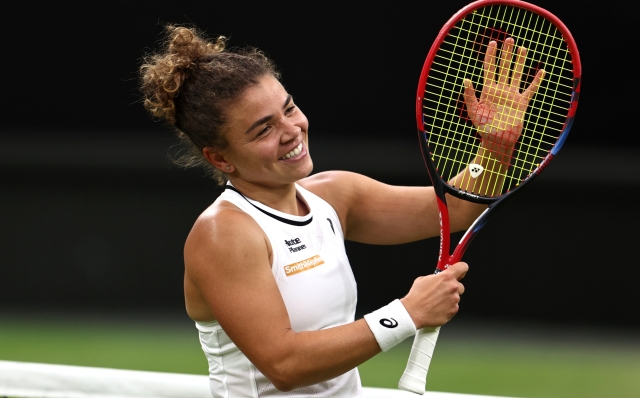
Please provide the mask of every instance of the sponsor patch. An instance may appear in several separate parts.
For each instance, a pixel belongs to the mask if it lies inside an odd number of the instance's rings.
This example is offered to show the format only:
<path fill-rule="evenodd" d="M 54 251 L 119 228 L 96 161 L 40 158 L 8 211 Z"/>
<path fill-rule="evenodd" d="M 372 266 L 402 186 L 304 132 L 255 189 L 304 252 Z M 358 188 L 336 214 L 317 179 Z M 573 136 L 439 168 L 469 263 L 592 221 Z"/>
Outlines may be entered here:
<path fill-rule="evenodd" d="M 320 265 L 324 264 L 324 260 L 318 255 L 312 257 L 289 265 L 285 265 L 284 269 L 286 276 L 290 276 L 299 273 L 316 267 Z"/>

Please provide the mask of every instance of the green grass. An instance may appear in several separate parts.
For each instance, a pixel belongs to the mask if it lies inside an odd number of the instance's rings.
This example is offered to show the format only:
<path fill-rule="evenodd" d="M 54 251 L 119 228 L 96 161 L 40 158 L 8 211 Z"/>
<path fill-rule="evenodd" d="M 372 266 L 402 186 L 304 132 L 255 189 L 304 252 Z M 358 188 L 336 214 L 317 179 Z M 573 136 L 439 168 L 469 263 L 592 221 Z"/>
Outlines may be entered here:
<path fill-rule="evenodd" d="M 640 397 L 640 344 L 616 345 L 605 346 L 583 341 L 533 341 L 505 335 L 505 339 L 470 338 L 459 333 L 447 334 L 445 329 L 439 341 L 429 375 L 428 390 L 517 397 Z M 162 323 L 100 322 L 60 320 L 24 320 L 0 318 L 0 359 L 7 360 L 199 374 L 207 374 L 207 364 L 200 348 L 195 327 L 187 321 L 178 325 Z M 405 365 L 410 348 L 410 341 L 378 356 L 359 367 L 364 386 L 395 388 Z"/>
<path fill-rule="evenodd" d="M 534 342 L 517 342 L 501 343 L 497 341 L 457 341 L 441 339 L 436 349 L 428 377 L 428 390 L 515 397 L 566 397 L 640 397 L 640 346 L 629 348 L 611 346 L 607 348 L 577 344 L 566 344 Z M 360 367 L 363 384 L 374 387 L 396 387 L 405 365 L 410 349 L 410 342 L 377 356 Z"/>
<path fill-rule="evenodd" d="M 5 360 L 140 370 L 197 374 L 207 374 L 208 370 L 207 363 L 199 344 L 197 331 L 194 326 L 190 328 L 159 324 L 143 324 L 119 322 L 101 322 L 89 321 L 79 322 L 47 320 L 39 322 L 33 321 L 0 321 L 0 360 Z"/>

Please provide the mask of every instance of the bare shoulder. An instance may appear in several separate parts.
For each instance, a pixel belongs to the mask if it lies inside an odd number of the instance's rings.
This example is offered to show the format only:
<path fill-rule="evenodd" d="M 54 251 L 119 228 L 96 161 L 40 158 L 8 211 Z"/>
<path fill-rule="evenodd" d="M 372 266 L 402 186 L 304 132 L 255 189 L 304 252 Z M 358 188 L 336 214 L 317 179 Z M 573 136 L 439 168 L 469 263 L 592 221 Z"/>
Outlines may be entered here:
<path fill-rule="evenodd" d="M 344 228 L 346 225 L 346 220 L 352 201 L 355 183 L 362 176 L 355 173 L 343 171 L 328 171 L 326 172 L 318 173 L 299 181 L 299 185 L 323 199 L 331 205 L 338 215 Z"/>
<path fill-rule="evenodd" d="M 335 185 L 340 183 L 344 174 L 348 174 L 347 172 L 337 171 L 328 171 L 315 174 L 299 181 L 298 184 L 310 191 L 326 200 L 331 196 L 332 192 L 335 188 Z"/>
<path fill-rule="evenodd" d="M 210 267 L 220 266 L 227 263 L 226 258 L 242 256 L 242 251 L 250 247 L 258 250 L 267 248 L 264 253 L 269 254 L 268 241 L 263 231 L 254 219 L 246 213 L 230 203 L 222 201 L 211 206 L 198 217 L 187 238 L 184 249 L 185 263 L 188 272 L 193 268 L 204 266 Z"/>
<path fill-rule="evenodd" d="M 344 171 L 329 171 L 318 173 L 299 181 L 300 185 L 328 202 L 335 207 L 339 207 L 346 204 L 349 200 L 351 195 L 356 192 L 365 180 L 372 180 L 367 177 L 356 173 Z"/>
<path fill-rule="evenodd" d="M 246 213 L 230 203 L 222 201 L 222 202 L 215 203 L 205 210 L 196 220 L 187 238 L 186 246 L 188 247 L 198 242 L 203 239 L 208 240 L 212 238 L 221 239 L 225 239 L 227 236 L 245 232 L 250 232 L 251 226 L 253 224 L 257 225 L 253 219 Z"/>
<path fill-rule="evenodd" d="M 373 191 L 392 187 L 385 184 L 360 174 L 344 171 L 328 171 L 313 175 L 298 182 L 301 186 L 319 196 L 328 202 L 336 209 L 341 208 L 349 209 L 352 205 L 357 204 L 360 197 L 368 195 Z"/>
<path fill-rule="evenodd" d="M 315 174 L 311 176 L 299 181 L 300 185 L 319 196 L 324 197 L 339 197 L 350 192 L 367 187 L 369 185 L 387 185 L 368 177 L 357 173 L 345 171 L 328 171 Z"/>
<path fill-rule="evenodd" d="M 186 241 L 184 249 L 185 271 L 184 283 L 186 308 L 189 315 L 194 320 L 207 321 L 218 319 L 217 315 L 224 312 L 225 302 L 232 294 L 231 292 L 238 289 L 237 284 L 252 286 L 253 281 L 247 278 L 261 274 L 271 275 L 270 270 L 272 253 L 270 244 L 264 232 L 252 217 L 228 202 L 216 203 L 203 212 L 196 221 Z"/>

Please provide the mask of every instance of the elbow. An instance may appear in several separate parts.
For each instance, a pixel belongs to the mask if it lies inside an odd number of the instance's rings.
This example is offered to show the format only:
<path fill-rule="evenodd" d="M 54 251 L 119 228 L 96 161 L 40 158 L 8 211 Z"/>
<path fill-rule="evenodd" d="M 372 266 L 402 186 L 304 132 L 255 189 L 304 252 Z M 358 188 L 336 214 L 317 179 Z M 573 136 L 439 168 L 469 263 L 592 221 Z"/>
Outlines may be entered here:
<path fill-rule="evenodd" d="M 314 383 L 307 378 L 305 378 L 305 370 L 298 367 L 290 360 L 284 360 L 280 361 L 274 361 L 265 368 L 263 374 L 277 390 L 284 392 L 288 392 L 296 388 L 305 387 Z"/>
<path fill-rule="evenodd" d="M 318 368 L 317 363 L 308 353 L 300 348 L 300 344 L 295 341 L 296 334 L 292 332 L 287 334 L 288 339 L 286 344 L 274 347 L 270 350 L 255 358 L 254 364 L 278 391 L 288 392 L 294 389 L 308 386 L 323 381 L 324 377 L 322 370 Z"/>
<path fill-rule="evenodd" d="M 271 364 L 271 366 L 263 372 L 264 376 L 269 380 L 274 387 L 280 391 L 284 392 L 288 392 L 294 389 L 294 388 L 301 387 L 300 380 L 298 380 L 299 376 L 294 373 L 296 372 L 291 372 L 288 367 L 283 364 Z"/>
<path fill-rule="evenodd" d="M 295 387 L 289 383 L 285 381 L 281 380 L 276 381 L 270 379 L 274 387 L 278 390 L 282 392 L 288 392 L 294 389 Z"/>

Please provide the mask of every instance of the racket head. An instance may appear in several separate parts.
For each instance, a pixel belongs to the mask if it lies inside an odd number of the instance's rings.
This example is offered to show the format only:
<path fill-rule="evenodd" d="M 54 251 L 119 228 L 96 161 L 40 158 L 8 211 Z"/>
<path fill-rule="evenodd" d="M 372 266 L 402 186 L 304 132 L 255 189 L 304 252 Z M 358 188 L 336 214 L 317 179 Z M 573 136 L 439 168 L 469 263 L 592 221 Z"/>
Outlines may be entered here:
<path fill-rule="evenodd" d="M 477 203 L 491 204 L 514 192 L 538 175 L 546 167 L 565 141 L 573 122 L 579 98 L 581 75 L 581 65 L 577 46 L 569 30 L 556 16 L 537 6 L 518 0 L 481 0 L 470 4 L 459 11 L 444 25 L 431 48 L 422 69 L 416 99 L 416 118 L 423 156 L 439 200 L 445 204 L 444 192 Z M 478 178 L 493 178 L 499 173 L 503 182 L 490 197 L 479 195 L 460 186 L 454 186 L 448 182 L 467 167 L 472 167 L 474 158 L 481 146 L 481 140 L 467 112 L 463 95 L 465 78 L 471 80 L 478 94 L 482 92 L 484 80 L 483 62 L 490 41 L 497 41 L 497 61 L 507 37 L 513 38 L 516 47 L 524 47 L 528 50 L 522 74 L 521 91 L 532 82 L 537 70 L 544 68 L 545 74 L 525 113 L 522 131 L 505 171 L 482 170 Z"/>

